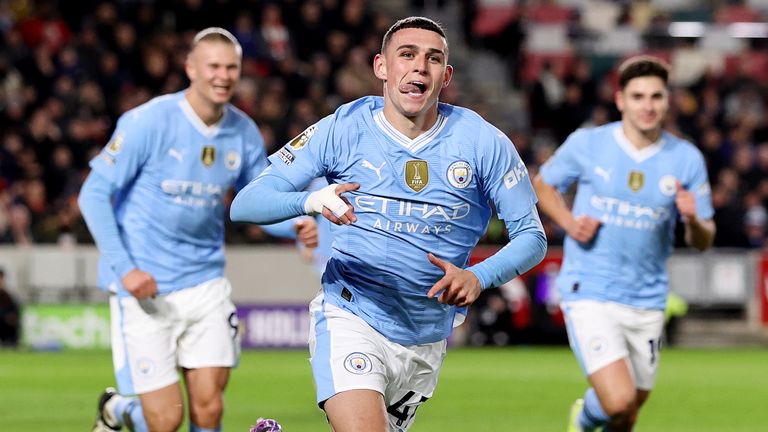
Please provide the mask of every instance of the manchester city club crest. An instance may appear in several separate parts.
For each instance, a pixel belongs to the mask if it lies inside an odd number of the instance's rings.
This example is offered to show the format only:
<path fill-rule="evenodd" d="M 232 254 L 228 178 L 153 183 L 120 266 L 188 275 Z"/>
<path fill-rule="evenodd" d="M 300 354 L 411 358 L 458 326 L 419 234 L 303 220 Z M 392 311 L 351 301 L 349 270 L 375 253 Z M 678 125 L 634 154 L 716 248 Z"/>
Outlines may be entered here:
<path fill-rule="evenodd" d="M 240 153 L 234 150 L 231 150 L 227 152 L 225 159 L 225 163 L 226 167 L 230 170 L 236 170 L 240 168 L 241 162 L 241 158 Z"/>
<path fill-rule="evenodd" d="M 205 146 L 202 148 L 201 159 L 202 163 L 207 167 L 212 166 L 215 161 L 215 148 L 212 146 Z"/>
<path fill-rule="evenodd" d="M 370 359 L 365 353 L 355 352 L 348 355 L 344 361 L 344 366 L 346 370 L 354 374 L 360 375 L 370 373 L 373 367 L 372 363 Z"/>
<path fill-rule="evenodd" d="M 665 175 L 660 179 L 659 184 L 659 188 L 662 194 L 666 196 L 672 196 L 676 194 L 677 188 L 677 180 L 674 176 L 670 175 Z"/>
<path fill-rule="evenodd" d="M 470 183 L 472 176 L 472 169 L 468 162 L 464 161 L 457 161 L 450 165 L 447 171 L 447 178 L 449 183 L 454 187 L 460 189 L 466 188 Z"/>
<path fill-rule="evenodd" d="M 425 188 L 429 181 L 429 174 L 427 161 L 423 160 L 411 160 L 406 162 L 405 166 L 404 179 L 407 186 L 415 192 L 419 192 Z"/>
<path fill-rule="evenodd" d="M 630 171 L 629 176 L 628 185 L 632 191 L 637 192 L 644 187 L 644 176 L 643 172 L 637 171 Z"/>

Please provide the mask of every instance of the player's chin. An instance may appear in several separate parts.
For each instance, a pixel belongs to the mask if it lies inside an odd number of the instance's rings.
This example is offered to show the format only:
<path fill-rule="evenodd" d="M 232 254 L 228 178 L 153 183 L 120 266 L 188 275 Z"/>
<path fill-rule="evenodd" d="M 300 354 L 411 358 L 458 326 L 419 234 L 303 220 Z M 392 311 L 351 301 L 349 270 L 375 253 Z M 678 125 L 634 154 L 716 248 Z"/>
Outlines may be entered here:
<path fill-rule="evenodd" d="M 233 92 L 231 91 L 221 92 L 223 91 L 214 91 L 211 95 L 211 99 L 213 103 L 220 104 L 225 104 L 229 102 L 233 96 Z"/>

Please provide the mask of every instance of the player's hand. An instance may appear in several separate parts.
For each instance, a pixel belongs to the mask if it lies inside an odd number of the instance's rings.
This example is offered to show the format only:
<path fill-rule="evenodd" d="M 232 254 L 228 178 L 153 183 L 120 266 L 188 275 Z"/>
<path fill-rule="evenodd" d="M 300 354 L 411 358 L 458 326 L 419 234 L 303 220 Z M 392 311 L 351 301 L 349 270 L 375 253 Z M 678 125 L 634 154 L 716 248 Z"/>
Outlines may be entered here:
<path fill-rule="evenodd" d="M 688 223 L 689 221 L 697 216 L 695 199 L 693 193 L 685 189 L 679 181 L 676 181 L 676 186 L 677 190 L 675 198 L 675 204 L 684 223 Z"/>
<path fill-rule="evenodd" d="M 354 213 L 354 209 L 347 198 L 342 195 L 343 193 L 358 190 L 361 184 L 353 183 L 344 183 L 342 184 L 331 184 L 317 191 L 311 193 L 304 204 L 305 210 L 309 215 L 320 214 L 331 222 L 337 225 L 348 225 L 357 221 L 357 217 Z"/>
<path fill-rule="evenodd" d="M 123 285 L 127 291 L 137 299 L 154 298 L 157 294 L 157 285 L 156 281 L 152 275 L 138 269 L 133 269 L 122 278 Z"/>
<path fill-rule="evenodd" d="M 442 304 L 454 305 L 460 307 L 468 306 L 476 300 L 480 294 L 481 290 L 480 282 L 474 274 L 470 271 L 462 269 L 429 253 L 427 257 L 431 263 L 445 272 L 445 276 L 433 285 L 427 294 L 427 298 L 433 298 L 442 290 L 442 294 L 438 297 L 438 301 Z"/>
<path fill-rule="evenodd" d="M 306 217 L 297 221 L 294 225 L 294 229 L 297 235 L 297 240 L 306 248 L 313 248 L 317 247 L 319 237 L 317 223 L 315 219 L 310 217 Z"/>
<path fill-rule="evenodd" d="M 566 230 L 567 234 L 576 241 L 582 243 L 589 243 L 595 236 L 601 224 L 599 220 L 593 218 L 586 215 L 580 215 L 574 219 L 570 226 Z"/>

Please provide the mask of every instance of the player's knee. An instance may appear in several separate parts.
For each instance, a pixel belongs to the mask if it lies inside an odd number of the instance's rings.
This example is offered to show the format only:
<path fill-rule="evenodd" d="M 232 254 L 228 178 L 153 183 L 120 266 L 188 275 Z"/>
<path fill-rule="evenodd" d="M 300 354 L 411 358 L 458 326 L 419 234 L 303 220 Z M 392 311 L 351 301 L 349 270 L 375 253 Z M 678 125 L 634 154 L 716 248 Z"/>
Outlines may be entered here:
<path fill-rule="evenodd" d="M 217 426 L 219 423 L 224 409 L 222 398 L 210 398 L 212 399 L 200 400 L 190 405 L 190 416 L 193 422 L 199 426 Z"/>
<path fill-rule="evenodd" d="M 181 410 L 172 409 L 162 412 L 158 411 L 150 413 L 145 412 L 145 418 L 149 427 L 149 430 L 159 432 L 173 432 L 179 429 L 183 420 L 183 411 Z"/>
<path fill-rule="evenodd" d="M 633 392 L 631 393 L 627 392 L 626 394 L 617 394 L 607 398 L 603 402 L 603 408 L 607 415 L 612 419 L 622 419 L 631 417 L 636 407 L 635 396 Z"/>

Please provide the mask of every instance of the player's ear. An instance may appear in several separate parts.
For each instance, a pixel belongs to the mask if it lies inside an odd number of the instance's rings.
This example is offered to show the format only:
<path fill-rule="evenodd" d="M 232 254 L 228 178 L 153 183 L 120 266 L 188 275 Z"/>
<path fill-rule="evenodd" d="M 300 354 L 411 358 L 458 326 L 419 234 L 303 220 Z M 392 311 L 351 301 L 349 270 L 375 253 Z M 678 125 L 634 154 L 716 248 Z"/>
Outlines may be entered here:
<path fill-rule="evenodd" d="M 194 77 L 195 73 L 194 66 L 192 63 L 192 54 L 188 54 L 185 60 L 184 67 L 186 74 L 190 81 L 192 81 Z"/>
<path fill-rule="evenodd" d="M 375 76 L 379 79 L 385 81 L 387 80 L 387 76 L 386 69 L 385 59 L 383 55 L 379 53 L 380 54 L 376 54 L 373 60 L 373 67 Z"/>
<path fill-rule="evenodd" d="M 453 71 L 453 67 L 451 65 L 447 65 L 446 69 L 444 73 L 444 81 L 442 87 L 442 88 L 446 88 L 449 84 L 451 80 Z"/>
<path fill-rule="evenodd" d="M 616 106 L 620 113 L 624 111 L 624 109 L 623 93 L 621 90 L 617 90 L 615 93 L 614 99 Z"/>

